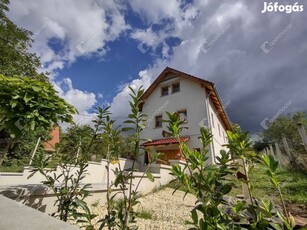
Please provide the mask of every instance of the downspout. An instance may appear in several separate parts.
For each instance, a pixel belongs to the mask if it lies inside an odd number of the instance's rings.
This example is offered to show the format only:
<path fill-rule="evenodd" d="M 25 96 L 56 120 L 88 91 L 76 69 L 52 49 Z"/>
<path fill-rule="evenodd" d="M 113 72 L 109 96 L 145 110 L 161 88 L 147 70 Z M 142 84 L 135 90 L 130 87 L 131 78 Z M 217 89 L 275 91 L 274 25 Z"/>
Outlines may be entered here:
<path fill-rule="evenodd" d="M 210 124 L 207 124 L 211 126 L 209 127 L 213 127 L 210 125 L 212 125 L 211 118 L 209 110 L 209 98 L 211 94 L 214 91 L 210 91 L 208 95 L 206 97 L 206 107 L 208 119 L 208 123 Z M 216 165 L 217 162 L 214 154 L 214 146 L 213 141 L 215 140 L 212 140 L 211 144 L 210 142 L 211 153 L 211 157 Z M 214 85 L 213 83 L 213 87 L 214 89 Z M 211 129 L 212 131 L 212 128 Z"/>

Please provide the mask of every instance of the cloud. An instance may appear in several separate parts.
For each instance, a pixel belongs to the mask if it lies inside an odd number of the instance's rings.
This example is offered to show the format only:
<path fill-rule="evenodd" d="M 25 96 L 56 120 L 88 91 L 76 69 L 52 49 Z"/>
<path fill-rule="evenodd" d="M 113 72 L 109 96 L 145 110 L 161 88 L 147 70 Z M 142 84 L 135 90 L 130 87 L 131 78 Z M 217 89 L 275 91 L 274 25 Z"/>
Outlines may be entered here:
<path fill-rule="evenodd" d="M 77 109 L 78 113 L 73 115 L 73 119 L 75 123 L 80 125 L 91 124 L 92 119 L 95 117 L 95 113 L 89 112 L 90 109 L 97 103 L 96 96 L 94 93 L 78 90 L 80 89 L 75 89 L 73 86 L 72 80 L 69 78 L 64 78 L 63 80 L 59 81 L 53 82 L 53 85 L 58 94 Z M 66 123 L 62 123 L 61 126 L 64 131 L 70 126 Z"/>
<path fill-rule="evenodd" d="M 36 52 L 41 58 L 41 60 L 45 66 L 43 70 L 51 71 L 52 72 L 63 68 L 69 64 L 73 63 L 79 56 L 94 55 L 104 55 L 107 51 L 105 45 L 108 41 L 112 41 L 118 38 L 131 27 L 125 21 L 123 11 L 124 9 L 122 5 L 118 4 L 114 1 L 82 1 L 77 3 L 73 0 L 65 0 L 67 1 L 57 0 L 52 1 L 46 0 L 37 1 L 35 0 L 30 0 L 26 1 L 11 1 L 9 17 L 20 26 L 33 32 L 35 36 L 32 51 Z M 49 43 L 51 39 L 58 39 L 62 46 L 60 52 L 55 52 Z"/>
<path fill-rule="evenodd" d="M 292 103 L 283 113 L 287 113 L 306 109 L 305 103 L 307 99 L 306 89 L 307 81 L 307 68 L 305 64 L 305 58 L 307 54 L 307 27 L 305 22 L 307 17 L 305 12 L 293 14 L 270 13 L 264 14 L 260 13 L 263 7 L 263 2 L 242 0 L 243 1 L 196 1 L 192 4 L 180 5 L 178 1 L 167 1 L 166 6 L 158 1 L 151 2 L 145 5 L 140 1 L 134 0 L 130 2 L 134 11 L 140 15 L 148 25 L 148 29 L 134 30 L 132 37 L 137 40 L 147 39 L 143 33 L 148 32 L 150 37 L 152 24 L 162 24 L 165 20 L 172 21 L 176 25 L 172 35 L 182 40 L 180 44 L 172 47 L 172 54 L 167 59 L 157 58 L 152 65 L 142 71 L 146 73 L 146 86 L 156 78 L 165 67 L 169 66 L 214 82 L 224 102 L 231 101 L 231 103 L 227 108 L 230 118 L 234 122 L 238 123 L 245 129 L 255 132 L 262 129 L 260 122 L 266 117 L 273 117 L 290 99 Z M 115 113 L 124 113 L 127 108 L 117 106 L 127 101 L 127 88 L 125 88 L 114 97 L 112 105 Z M 278 38 L 276 44 L 270 47 L 270 51 L 266 53 L 261 49 L 261 45 L 266 41 L 270 43 Z M 143 84 L 144 79 L 139 75 L 139 79 L 132 81 L 131 84 Z M 290 25 L 292 25 L 290 29 L 280 37 L 280 34 Z M 164 39 L 155 39 L 156 43 L 163 43 Z M 161 51 L 155 49 L 148 51 L 153 53 Z"/>
<path fill-rule="evenodd" d="M 139 72 L 139 78 L 134 80 L 128 84 L 122 86 L 122 90 L 114 97 L 111 103 L 111 107 L 110 111 L 112 112 L 115 117 L 126 117 L 130 110 L 129 103 L 130 98 L 129 94 L 131 93 L 129 86 L 134 90 L 136 90 L 140 87 L 147 88 L 150 84 L 150 80 L 152 79 L 152 75 L 146 70 L 144 70 Z"/>
<path fill-rule="evenodd" d="M 33 32 L 34 43 L 30 51 L 37 53 L 42 63 L 42 71 L 47 71 L 51 73 L 49 77 L 60 96 L 64 98 L 67 102 L 75 106 L 81 115 L 75 115 L 74 120 L 78 123 L 87 123 L 91 120 L 92 114 L 88 112 L 97 102 L 95 93 L 80 90 L 73 87 L 71 78 L 57 79 L 57 71 L 66 67 L 75 62 L 78 57 L 94 55 L 101 56 L 107 53 L 106 42 L 113 41 L 123 35 L 130 27 L 125 21 L 124 14 L 121 12 L 126 9 L 123 4 L 118 4 L 114 1 L 102 1 L 98 0 L 84 1 L 77 2 L 73 0 L 53 0 L 55 1 L 43 0 L 40 1 L 32 0 L 26 1 L 11 1 L 10 7 L 9 16 L 18 26 L 25 28 Z M 56 47 L 52 47 L 50 41 L 57 41 Z M 98 98 L 102 99 L 102 94 L 98 94 Z"/>
<path fill-rule="evenodd" d="M 85 114 L 90 109 L 94 106 L 97 101 L 96 99 L 96 95 L 93 93 L 85 91 L 82 91 L 78 89 L 75 89 L 72 84 L 72 80 L 69 78 L 65 78 L 61 81 L 55 82 L 53 84 L 55 88 L 58 92 L 60 96 L 64 98 L 67 102 L 73 105 L 77 109 L 80 114 Z"/>
<path fill-rule="evenodd" d="M 285 113 L 301 110 L 306 110 L 306 101 L 307 69 L 305 61 L 307 54 L 307 16 L 306 12 L 288 14 L 284 13 L 269 13 L 261 14 L 263 7 L 263 2 L 259 1 L 239 0 L 196 0 L 192 1 L 162 0 L 150 1 L 132 0 L 127 3 L 120 1 L 81 1 L 77 3 L 72 0 L 37 1 L 33 0 L 26 1 L 12 1 L 10 16 L 17 24 L 34 32 L 35 36 L 35 42 L 32 49 L 39 54 L 44 65 L 44 69 L 53 72 L 53 79 L 56 83 L 56 70 L 64 68 L 74 62 L 78 57 L 95 55 L 100 57 L 109 53 L 106 43 L 124 36 L 131 38 L 140 43 L 144 42 L 149 44 L 152 49 L 145 50 L 144 55 L 150 55 L 156 59 L 146 68 L 139 71 L 137 78 L 128 83 L 122 85 L 111 103 L 114 116 L 120 117 L 126 115 L 129 111 L 129 93 L 128 84 L 136 88 L 143 85 L 146 89 L 165 67 L 169 66 L 214 82 L 224 102 L 231 101 L 227 109 L 231 120 L 239 124 L 245 129 L 255 132 L 262 129 L 260 122 L 265 118 L 274 116 L 290 99 L 293 103 L 284 111 Z M 95 104 L 96 98 L 94 94 L 73 88 L 71 81 L 66 80 L 56 84 L 65 99 L 77 105 L 80 110 L 86 112 Z M 137 14 L 143 21 L 142 25 L 129 26 L 125 20 L 126 14 Z M 57 50 L 50 46 L 50 40 L 57 40 L 61 49 Z M 175 44 L 168 42 L 168 38 L 178 38 L 180 42 Z M 170 25 L 172 29 L 168 30 L 163 29 L 165 25 Z M 289 4 L 289 1 L 280 1 L 279 3 Z M 289 30 L 283 34 L 283 30 L 290 26 Z"/>
<path fill-rule="evenodd" d="M 102 99 L 104 97 L 102 93 L 98 93 L 97 97 L 100 99 Z"/>

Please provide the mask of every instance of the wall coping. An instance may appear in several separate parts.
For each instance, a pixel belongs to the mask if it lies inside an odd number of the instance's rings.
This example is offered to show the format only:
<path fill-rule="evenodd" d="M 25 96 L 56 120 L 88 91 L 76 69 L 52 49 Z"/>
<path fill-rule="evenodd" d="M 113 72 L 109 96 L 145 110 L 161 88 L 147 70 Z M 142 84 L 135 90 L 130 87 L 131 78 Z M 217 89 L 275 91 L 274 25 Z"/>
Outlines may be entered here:
<path fill-rule="evenodd" d="M 123 158 L 117 158 L 121 161 L 128 161 L 132 162 L 134 160 Z M 102 159 L 101 162 L 107 162 L 107 159 Z M 136 162 L 137 162 L 137 161 L 136 160 Z"/>
<path fill-rule="evenodd" d="M 145 176 L 147 175 L 143 173 L 145 172 L 134 172 L 133 175 L 133 177 L 138 178 L 142 177 L 144 174 L 144 178 L 148 178 Z M 157 173 L 150 173 L 152 174 L 154 178 L 161 178 L 161 174 Z M 127 173 L 131 171 L 125 171 L 123 172 L 127 174 Z"/>
<path fill-rule="evenodd" d="M 169 169 L 173 168 L 169 165 L 162 164 L 152 163 L 154 164 L 149 164 L 148 167 L 153 168 L 158 168 L 171 170 Z"/>
<path fill-rule="evenodd" d="M 101 162 L 90 161 L 87 162 L 88 164 L 101 165 Z"/>
<path fill-rule="evenodd" d="M 23 172 L 19 173 L 15 172 L 0 172 L 0 176 L 23 176 L 24 173 Z"/>
<path fill-rule="evenodd" d="M 185 161 L 179 160 L 168 160 L 172 166 L 172 164 L 184 164 L 185 166 L 186 162 Z"/>

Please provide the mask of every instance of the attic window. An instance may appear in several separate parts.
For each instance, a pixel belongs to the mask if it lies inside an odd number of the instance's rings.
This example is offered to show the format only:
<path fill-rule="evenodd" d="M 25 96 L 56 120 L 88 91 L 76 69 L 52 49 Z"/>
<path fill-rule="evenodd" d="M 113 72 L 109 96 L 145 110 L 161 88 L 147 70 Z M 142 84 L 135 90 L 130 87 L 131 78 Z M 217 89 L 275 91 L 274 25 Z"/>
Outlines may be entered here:
<path fill-rule="evenodd" d="M 172 93 L 175 93 L 180 92 L 180 83 L 179 82 L 177 83 L 172 84 Z"/>
<path fill-rule="evenodd" d="M 167 96 L 169 94 L 168 91 L 168 86 L 165 86 L 161 88 L 161 96 Z"/>

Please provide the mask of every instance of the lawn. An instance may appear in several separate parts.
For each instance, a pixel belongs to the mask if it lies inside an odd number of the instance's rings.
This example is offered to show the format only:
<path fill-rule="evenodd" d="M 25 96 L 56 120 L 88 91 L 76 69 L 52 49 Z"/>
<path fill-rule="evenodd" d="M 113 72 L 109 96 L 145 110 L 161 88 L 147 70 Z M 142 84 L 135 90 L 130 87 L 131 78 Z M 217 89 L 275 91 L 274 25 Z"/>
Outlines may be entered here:
<path fill-rule="evenodd" d="M 282 193 L 285 200 L 288 210 L 294 215 L 298 215 L 302 217 L 307 218 L 307 175 L 299 172 L 292 171 L 287 168 L 279 168 L 276 174 L 278 179 L 280 183 Z M 252 189 L 252 194 L 254 198 L 260 199 L 260 198 L 264 199 L 273 200 L 276 204 L 280 204 L 280 201 L 277 190 L 272 185 L 269 178 L 266 173 L 266 168 L 260 164 L 256 164 L 255 167 L 250 175 L 251 179 Z M 237 180 L 236 185 L 229 194 L 229 195 L 234 197 L 242 194 L 242 190 L 241 183 Z M 169 184 L 166 187 L 175 188 L 179 185 L 175 182 L 173 182 Z M 185 191 L 185 189 L 181 187 L 180 190 Z"/>
<path fill-rule="evenodd" d="M 280 183 L 282 192 L 284 196 L 285 200 L 292 203 L 307 204 L 307 174 L 291 171 L 286 168 L 279 168 L 277 172 L 277 177 Z M 251 177 L 252 182 L 253 186 L 254 196 L 258 197 L 258 198 L 270 195 L 274 199 L 277 193 L 268 179 L 268 177 L 266 174 L 266 170 L 262 165 L 257 165 Z"/>
<path fill-rule="evenodd" d="M 307 218 L 307 175 L 299 172 L 292 171 L 287 168 L 282 168 L 280 167 L 277 171 L 277 177 L 280 184 L 282 193 L 285 200 L 288 208 L 291 213 L 303 217 Z M 271 183 L 269 178 L 266 173 L 266 168 L 260 164 L 256 164 L 255 167 L 250 175 L 251 179 L 252 189 L 252 195 L 258 199 L 262 198 L 272 200 L 279 204 L 280 204 L 280 200 L 278 194 L 276 190 Z M 239 185 L 231 191 L 230 195 L 235 196 L 239 194 L 242 194 L 242 190 L 240 184 L 236 184 Z"/>
<path fill-rule="evenodd" d="M 277 177 L 280 183 L 281 189 L 283 196 L 286 201 L 286 205 L 288 209 L 292 215 L 297 215 L 301 217 L 307 218 L 307 174 L 292 171 L 286 168 L 279 168 L 277 172 Z M 273 200 L 280 204 L 280 201 L 276 191 L 270 182 L 267 178 L 265 169 L 262 165 L 258 165 L 255 169 L 251 179 L 254 186 L 253 189 L 253 195 L 258 198 L 265 197 Z"/>

